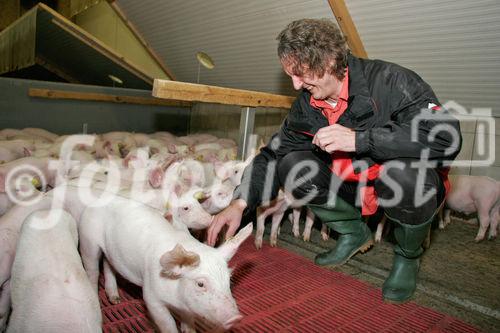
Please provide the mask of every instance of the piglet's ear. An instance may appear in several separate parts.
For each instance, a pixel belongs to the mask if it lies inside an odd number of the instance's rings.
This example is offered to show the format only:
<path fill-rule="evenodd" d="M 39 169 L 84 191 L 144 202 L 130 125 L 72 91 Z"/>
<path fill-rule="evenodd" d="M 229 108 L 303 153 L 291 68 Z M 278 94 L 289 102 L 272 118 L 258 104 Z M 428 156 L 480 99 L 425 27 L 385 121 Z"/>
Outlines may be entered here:
<path fill-rule="evenodd" d="M 178 279 L 186 272 L 195 268 L 199 265 L 200 260 L 199 255 L 193 252 L 187 251 L 178 243 L 173 250 L 169 251 L 162 255 L 160 259 L 160 264 L 162 268 L 160 274 L 164 277 L 171 279 Z"/>
<path fill-rule="evenodd" d="M 164 214 L 164 218 L 171 224 L 173 224 L 174 220 L 173 222 L 173 215 L 170 211 Z"/>
<path fill-rule="evenodd" d="M 152 169 L 149 174 L 149 182 L 152 188 L 159 188 L 161 185 L 163 180 L 164 172 L 161 167 L 157 167 L 153 169 Z"/>
<path fill-rule="evenodd" d="M 228 165 L 230 164 L 226 165 L 224 163 L 218 162 L 219 163 L 214 163 L 214 171 L 217 177 L 218 178 L 224 181 L 225 180 L 229 178 L 230 174 L 230 170 L 233 169 Z"/>
<path fill-rule="evenodd" d="M 167 146 L 167 148 L 169 152 L 170 153 L 174 154 L 177 153 L 177 147 L 174 145 L 176 144 L 170 143 Z"/>
<path fill-rule="evenodd" d="M 236 252 L 239 246 L 251 235 L 253 227 L 253 223 L 249 223 L 249 224 L 239 231 L 234 237 L 229 239 L 224 243 L 217 249 L 219 252 L 227 262 L 231 259 Z"/>

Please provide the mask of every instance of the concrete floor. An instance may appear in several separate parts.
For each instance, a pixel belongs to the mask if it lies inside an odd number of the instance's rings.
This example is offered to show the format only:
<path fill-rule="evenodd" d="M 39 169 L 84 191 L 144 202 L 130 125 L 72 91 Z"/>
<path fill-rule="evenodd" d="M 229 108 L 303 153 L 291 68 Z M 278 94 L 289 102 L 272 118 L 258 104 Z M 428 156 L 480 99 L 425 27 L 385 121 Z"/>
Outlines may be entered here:
<path fill-rule="evenodd" d="M 500 332 L 500 239 L 476 243 L 474 239 L 478 227 L 453 218 L 451 223 L 445 230 L 433 229 L 430 248 L 423 254 L 419 276 L 418 289 L 413 299 L 418 304 L 458 318 L 473 325 L 484 332 Z M 380 288 L 388 275 L 392 264 L 393 251 L 390 232 L 381 243 L 374 246 L 371 250 L 364 254 L 358 254 L 345 265 L 339 268 L 330 268 L 352 276 Z M 335 241 L 332 237 L 327 241 L 321 240 L 318 229 L 321 225 L 315 224 L 310 242 L 305 242 L 301 239 L 294 238 L 291 232 L 291 224 L 284 220 L 281 226 L 281 230 L 278 242 L 278 246 L 295 252 L 312 260 L 317 253 L 324 251 L 335 246 Z M 268 223 L 264 240 L 268 240 L 269 225 Z"/>

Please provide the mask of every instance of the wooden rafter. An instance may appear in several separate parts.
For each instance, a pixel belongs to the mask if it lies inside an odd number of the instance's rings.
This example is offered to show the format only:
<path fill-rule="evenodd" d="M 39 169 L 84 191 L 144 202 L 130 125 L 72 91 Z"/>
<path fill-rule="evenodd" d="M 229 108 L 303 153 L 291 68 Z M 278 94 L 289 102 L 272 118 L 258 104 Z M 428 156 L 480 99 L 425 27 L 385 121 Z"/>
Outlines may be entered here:
<path fill-rule="evenodd" d="M 347 8 L 345 4 L 344 0 L 328 0 L 330 6 L 339 26 L 347 40 L 347 42 L 351 50 L 354 55 L 363 58 L 367 58 L 368 56 L 359 35 L 355 25 Z"/>
<path fill-rule="evenodd" d="M 143 46 L 150 55 L 161 68 L 167 75 L 171 80 L 175 80 L 174 76 L 167 66 L 164 63 L 159 56 L 150 46 L 132 22 L 127 18 L 125 13 L 121 9 L 117 3 L 113 0 L 107 0 L 109 4 L 118 16 L 130 30 L 137 39 Z"/>

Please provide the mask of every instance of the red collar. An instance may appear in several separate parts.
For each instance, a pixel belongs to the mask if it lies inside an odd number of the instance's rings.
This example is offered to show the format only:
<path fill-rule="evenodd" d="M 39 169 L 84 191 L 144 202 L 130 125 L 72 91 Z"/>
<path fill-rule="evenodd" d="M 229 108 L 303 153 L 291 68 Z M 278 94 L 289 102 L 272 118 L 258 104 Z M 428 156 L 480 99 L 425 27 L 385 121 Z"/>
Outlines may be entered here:
<path fill-rule="evenodd" d="M 339 105 L 339 101 L 342 100 L 345 102 L 347 102 L 349 96 L 348 92 L 349 80 L 348 72 L 348 68 L 346 68 L 346 71 L 339 97 L 339 100 L 336 105 Z M 334 107 L 324 100 L 320 100 L 314 99 L 312 95 L 311 94 L 310 101 L 310 105 L 311 105 L 316 108 L 327 109 L 334 109 Z"/>

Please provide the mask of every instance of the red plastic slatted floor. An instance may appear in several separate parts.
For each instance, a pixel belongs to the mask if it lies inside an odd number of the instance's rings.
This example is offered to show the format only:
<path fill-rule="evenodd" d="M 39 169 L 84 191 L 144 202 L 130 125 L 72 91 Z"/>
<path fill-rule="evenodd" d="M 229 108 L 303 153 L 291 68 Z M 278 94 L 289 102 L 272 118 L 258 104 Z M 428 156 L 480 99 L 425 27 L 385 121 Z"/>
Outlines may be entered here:
<path fill-rule="evenodd" d="M 235 332 L 364 332 L 480 332 L 475 328 L 457 319 L 410 302 L 403 305 L 393 305 L 383 303 L 380 290 L 341 273 L 328 270 L 315 265 L 310 261 L 286 250 L 278 248 L 273 248 L 265 243 L 262 250 L 255 250 L 252 237 L 244 243 L 229 265 L 234 268 L 232 280 L 232 290 L 244 318 L 231 332 Z M 103 332 L 153 332 L 153 326 L 146 313 L 147 311 L 139 288 L 125 284 L 121 284 L 122 303 L 115 305 L 109 303 L 102 288 L 99 293 L 103 315 Z"/>

